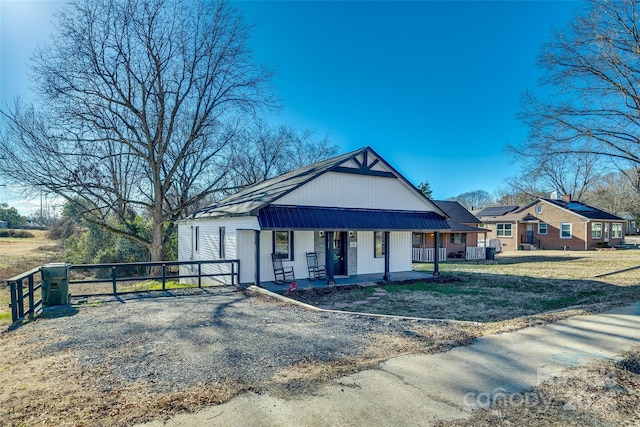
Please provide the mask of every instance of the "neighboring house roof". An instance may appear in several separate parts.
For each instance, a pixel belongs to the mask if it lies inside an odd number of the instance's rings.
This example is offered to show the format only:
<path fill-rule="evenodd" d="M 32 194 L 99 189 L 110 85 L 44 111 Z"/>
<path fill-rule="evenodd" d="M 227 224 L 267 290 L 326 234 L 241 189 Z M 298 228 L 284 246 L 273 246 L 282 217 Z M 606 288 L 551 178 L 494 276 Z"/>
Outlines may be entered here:
<path fill-rule="evenodd" d="M 487 207 L 481 210 L 475 214 L 478 218 L 482 217 L 497 216 L 502 216 L 514 211 L 520 207 L 519 205 L 503 205 L 499 206 L 495 206 Z"/>
<path fill-rule="evenodd" d="M 466 224 L 480 224 L 481 222 L 477 217 L 470 212 L 462 205 L 457 201 L 448 201 L 432 200 L 436 205 L 449 216 L 450 220 L 457 223 Z"/>
<path fill-rule="evenodd" d="M 622 220 L 622 218 L 583 203 L 575 201 L 571 201 L 567 202 L 562 200 L 540 198 L 521 206 L 498 206 L 486 208 L 476 214 L 480 218 L 486 222 L 537 222 L 540 220 L 534 216 L 523 211 L 533 205 L 542 201 L 546 202 L 568 211 L 584 218 L 592 220 Z"/>
<path fill-rule="evenodd" d="M 541 199 L 589 219 L 610 220 L 623 220 L 623 219 L 615 215 L 577 201 L 572 201 L 566 202 L 562 200 L 548 199 Z"/>
<path fill-rule="evenodd" d="M 392 172 L 369 170 L 368 173 L 396 177 L 415 190 L 423 198 L 433 204 L 434 208 L 440 210 L 439 214 L 446 216 L 429 198 L 425 196 L 400 174 L 369 147 L 365 147 L 358 150 L 316 163 L 264 181 L 250 186 L 232 195 L 209 207 L 203 209 L 193 214 L 191 218 L 225 217 L 234 216 L 257 215 L 259 210 L 269 205 L 298 188 L 325 173 L 331 171 L 339 171 L 346 162 L 356 159 L 360 155 L 367 152 L 373 155 Z"/>

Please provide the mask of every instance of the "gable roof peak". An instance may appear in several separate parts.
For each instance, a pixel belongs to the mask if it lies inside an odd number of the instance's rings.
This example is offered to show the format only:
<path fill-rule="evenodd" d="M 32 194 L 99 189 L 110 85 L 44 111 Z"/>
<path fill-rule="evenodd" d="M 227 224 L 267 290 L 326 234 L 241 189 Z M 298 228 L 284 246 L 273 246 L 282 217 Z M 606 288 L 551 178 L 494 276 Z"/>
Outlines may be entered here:
<path fill-rule="evenodd" d="M 370 147 L 366 146 L 359 149 L 328 159 L 323 160 L 246 187 L 238 192 L 223 199 L 217 203 L 193 214 L 191 218 L 252 215 L 256 215 L 258 211 L 323 174 L 330 171 L 343 171 L 347 169 L 358 169 L 368 174 L 376 174 L 397 178 L 431 204 L 439 213 L 446 217 L 447 215 L 430 199 L 423 194 Z M 342 166 L 352 162 L 348 167 Z"/>

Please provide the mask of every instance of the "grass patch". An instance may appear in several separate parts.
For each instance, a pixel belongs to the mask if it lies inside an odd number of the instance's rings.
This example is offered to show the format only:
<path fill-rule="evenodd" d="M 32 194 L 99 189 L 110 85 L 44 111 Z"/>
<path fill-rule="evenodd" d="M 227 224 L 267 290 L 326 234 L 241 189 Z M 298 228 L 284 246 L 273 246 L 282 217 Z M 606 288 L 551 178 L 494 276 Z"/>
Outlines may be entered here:
<path fill-rule="evenodd" d="M 640 280 L 634 271 L 599 279 L 594 277 L 604 272 L 627 268 L 640 263 L 640 251 L 622 251 L 573 253 L 549 251 L 534 254 L 510 254 L 499 257 L 497 261 L 444 263 L 441 267 L 441 277 L 437 280 L 408 283 L 381 284 L 377 287 L 362 288 L 356 287 L 301 291 L 290 295 L 294 298 L 310 304 L 339 310 L 416 317 L 459 320 L 481 322 L 497 322 L 580 306 L 595 310 L 640 300 Z M 432 265 L 418 265 L 416 269 L 428 270 Z"/>
<path fill-rule="evenodd" d="M 476 295 L 484 293 L 486 292 L 481 289 L 475 289 L 472 287 L 461 285 L 462 281 L 455 283 L 444 283 L 440 281 L 433 281 L 429 282 L 419 282 L 408 284 L 403 284 L 385 285 L 381 288 L 390 293 L 403 292 L 421 292 L 438 293 L 446 295 Z"/>

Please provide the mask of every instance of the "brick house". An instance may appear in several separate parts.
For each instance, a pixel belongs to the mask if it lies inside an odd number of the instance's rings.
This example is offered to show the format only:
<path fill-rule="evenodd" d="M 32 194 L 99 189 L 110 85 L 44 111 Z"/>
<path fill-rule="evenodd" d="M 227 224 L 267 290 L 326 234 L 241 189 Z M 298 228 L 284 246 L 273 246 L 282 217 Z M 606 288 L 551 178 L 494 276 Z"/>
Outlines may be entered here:
<path fill-rule="evenodd" d="M 437 207 L 448 215 L 452 224 L 452 230 L 442 233 L 440 243 L 441 248 L 443 248 L 442 255 L 450 258 L 455 257 L 464 258 L 481 259 L 485 259 L 484 248 L 475 251 L 479 253 L 474 256 L 466 249 L 478 247 L 478 232 L 468 232 L 469 227 L 476 229 L 483 223 L 480 220 L 457 201 L 449 201 L 433 200 Z M 435 245 L 433 233 L 426 233 L 414 232 L 412 238 L 412 246 L 414 249 L 423 248 L 431 248 Z M 463 227 L 456 228 L 458 225 L 462 225 Z"/>
<path fill-rule="evenodd" d="M 562 199 L 540 198 L 525 205 L 497 206 L 485 208 L 475 214 L 489 229 L 487 237 L 500 239 L 503 250 L 559 249 L 574 250 L 585 250 L 622 244 L 624 242 L 625 220 L 614 215 L 577 201 L 573 201 L 566 194 Z"/>

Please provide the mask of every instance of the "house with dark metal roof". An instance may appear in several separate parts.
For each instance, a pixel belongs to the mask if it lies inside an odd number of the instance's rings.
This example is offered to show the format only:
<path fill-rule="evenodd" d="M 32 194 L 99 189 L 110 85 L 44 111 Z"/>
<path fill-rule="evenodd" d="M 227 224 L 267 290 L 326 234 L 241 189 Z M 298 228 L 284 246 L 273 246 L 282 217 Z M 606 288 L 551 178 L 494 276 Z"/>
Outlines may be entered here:
<path fill-rule="evenodd" d="M 492 230 L 488 232 L 488 237 L 500 239 L 504 250 L 558 249 L 571 250 L 586 250 L 622 244 L 625 240 L 624 219 L 586 204 L 572 200 L 570 196 L 564 195 L 562 199 L 548 198 L 540 198 L 521 206 L 500 206 L 488 207 L 476 213 L 477 217 Z"/>
<path fill-rule="evenodd" d="M 332 282 L 339 278 L 369 275 L 377 280 L 406 277 L 412 272 L 412 232 L 430 233 L 434 234 L 434 269 L 437 274 L 439 254 L 435 249 L 442 233 L 451 231 L 484 232 L 478 228 L 452 222 L 446 212 L 421 192 L 369 147 L 361 149 L 310 165 L 250 186 L 178 222 L 179 246 L 179 260 L 240 259 L 240 282 L 258 284 L 275 281 L 273 257 L 280 259 L 285 268 L 292 268 L 296 278 L 309 277 L 308 253 L 315 254 L 319 265 L 325 269 L 328 282 Z"/>

